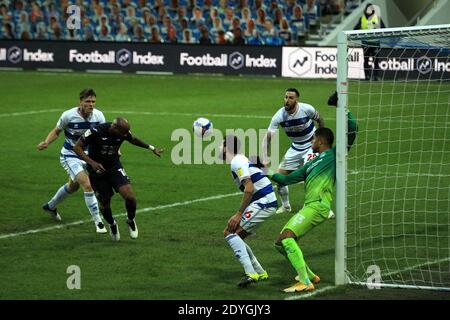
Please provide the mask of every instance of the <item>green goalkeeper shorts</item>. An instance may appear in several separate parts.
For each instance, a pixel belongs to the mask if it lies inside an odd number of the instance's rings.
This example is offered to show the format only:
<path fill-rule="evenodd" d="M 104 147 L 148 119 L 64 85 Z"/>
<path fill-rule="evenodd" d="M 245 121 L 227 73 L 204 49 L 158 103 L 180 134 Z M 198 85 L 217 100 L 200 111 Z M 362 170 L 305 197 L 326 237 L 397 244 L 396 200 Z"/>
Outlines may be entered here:
<path fill-rule="evenodd" d="M 319 201 L 315 201 L 305 205 L 301 210 L 290 219 L 284 227 L 282 231 L 288 229 L 292 231 L 298 237 L 302 237 L 313 228 L 327 220 L 330 209 L 328 206 L 326 206 Z"/>

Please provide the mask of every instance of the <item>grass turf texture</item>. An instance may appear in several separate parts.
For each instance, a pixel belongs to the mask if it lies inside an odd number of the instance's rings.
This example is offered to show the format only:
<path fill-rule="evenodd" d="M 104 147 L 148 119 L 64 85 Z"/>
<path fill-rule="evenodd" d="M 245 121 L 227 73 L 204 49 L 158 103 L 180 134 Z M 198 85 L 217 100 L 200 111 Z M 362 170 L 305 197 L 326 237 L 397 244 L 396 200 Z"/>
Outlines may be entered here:
<path fill-rule="evenodd" d="M 145 150 L 124 143 L 122 147 L 122 162 L 132 181 L 138 202 L 138 209 L 153 207 L 237 192 L 228 165 L 173 165 L 170 159 L 170 150 L 178 142 L 171 142 L 170 135 L 177 128 L 189 128 L 198 116 L 205 116 L 212 120 L 216 129 L 239 128 L 267 128 L 270 118 L 281 105 L 285 88 L 293 86 L 300 88 L 301 100 L 315 106 L 331 128 L 335 128 L 335 110 L 325 105 L 328 97 L 335 87 L 335 81 L 312 81 L 284 79 L 222 77 L 110 75 L 80 73 L 68 74 L 23 72 L 0 72 L 2 102 L 0 109 L 0 123 L 4 129 L 2 134 L 0 160 L 2 206 L 0 210 L 0 235 L 50 227 L 56 224 L 40 208 L 68 178 L 57 159 L 63 140 L 62 136 L 44 151 L 37 151 L 36 146 L 55 125 L 62 111 L 78 104 L 78 94 L 83 88 L 92 87 L 97 91 L 97 105 L 109 121 L 120 114 L 129 119 L 134 134 L 143 140 L 166 149 L 163 158 L 159 159 Z M 139 213 L 136 220 L 139 228 L 139 240 L 129 238 L 124 216 L 117 218 L 122 237 L 120 243 L 113 243 L 108 235 L 97 235 L 92 222 L 31 234 L 0 239 L 0 299 L 282 299 L 297 296 L 284 294 L 279 290 L 292 284 L 295 273 L 291 266 L 272 246 L 273 240 L 291 215 L 284 214 L 271 217 L 259 230 L 257 236 L 248 240 L 255 254 L 269 273 L 270 279 L 244 291 L 235 287 L 242 275 L 242 269 L 221 234 L 229 218 L 239 206 L 240 195 L 230 195 L 229 197 Z M 331 220 L 310 232 L 300 243 L 307 262 L 323 279 L 317 289 L 333 286 L 334 280 L 334 253 L 335 221 Z M 328 291 L 311 298 L 379 298 L 383 299 L 420 298 L 449 298 L 448 293 L 410 290 L 369 290 L 349 287 Z M 80 190 L 58 207 L 64 224 L 90 219 Z M 65 284 L 69 275 L 65 272 L 70 264 L 81 267 L 81 290 L 68 290 Z M 303 198 L 303 184 L 290 187 L 291 203 L 296 211 L 301 208 Z M 123 201 L 115 194 L 112 204 L 113 214 L 125 213 Z M 290 144 L 282 133 L 280 157 Z M 40 110 L 56 110 L 19 116 L 10 114 Z M 212 114 L 258 116 L 254 118 L 220 116 Z"/>

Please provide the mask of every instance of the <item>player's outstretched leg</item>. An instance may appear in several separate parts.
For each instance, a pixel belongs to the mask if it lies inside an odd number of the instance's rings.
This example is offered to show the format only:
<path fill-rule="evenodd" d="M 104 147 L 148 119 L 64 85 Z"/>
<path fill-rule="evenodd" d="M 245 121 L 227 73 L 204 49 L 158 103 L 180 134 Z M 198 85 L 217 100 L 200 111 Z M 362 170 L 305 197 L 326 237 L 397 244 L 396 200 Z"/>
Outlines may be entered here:
<path fill-rule="evenodd" d="M 125 201 L 125 205 L 127 213 L 127 223 L 129 230 L 131 239 L 136 239 L 138 236 L 138 230 L 137 225 L 135 220 L 137 203 L 136 198 L 134 194 L 130 183 L 119 187 L 119 192 Z"/>
<path fill-rule="evenodd" d="M 43 210 L 47 212 L 51 215 L 51 217 L 57 221 L 61 221 L 61 217 L 58 212 L 56 207 L 60 203 L 66 199 L 69 195 L 73 193 L 78 189 L 79 185 L 75 183 L 71 182 L 73 183 L 67 183 L 60 187 L 53 197 L 46 203 L 42 206 Z"/>
<path fill-rule="evenodd" d="M 248 244 L 244 241 L 245 247 L 246 245 L 247 252 L 250 258 L 250 260 L 254 269 L 258 275 L 258 281 L 264 280 L 268 279 L 268 275 L 267 271 L 263 269 L 263 268 L 259 262 L 256 257 L 253 253 L 252 250 Z"/>
<path fill-rule="evenodd" d="M 291 208 L 289 200 L 289 191 L 288 186 L 284 186 L 278 185 L 277 191 L 282 203 L 282 206 L 278 208 L 276 212 L 277 214 L 287 212 L 291 212 Z"/>
<path fill-rule="evenodd" d="M 104 225 L 99 213 L 98 202 L 95 196 L 95 194 L 92 190 L 92 192 L 84 192 L 84 197 L 86 205 L 94 221 L 96 228 L 96 232 L 99 233 L 107 233 L 107 231 Z"/>
<path fill-rule="evenodd" d="M 286 238 L 281 241 L 284 249 L 291 264 L 297 272 L 299 278 L 299 282 L 292 286 L 283 290 L 283 291 L 288 293 L 293 292 L 301 292 L 312 291 L 315 289 L 314 286 L 309 279 L 308 274 L 306 268 L 306 264 L 304 260 L 302 251 L 293 238 Z"/>
<path fill-rule="evenodd" d="M 100 198 L 99 200 L 100 210 L 104 218 L 109 225 L 110 227 L 110 234 L 113 241 L 119 241 L 120 239 L 120 235 L 117 223 L 116 222 L 112 215 L 112 211 L 110 205 L 110 198 L 108 199 L 104 199 Z"/>
<path fill-rule="evenodd" d="M 244 269 L 246 275 L 238 284 L 239 287 L 246 287 L 253 283 L 257 282 L 259 278 L 259 274 L 255 270 L 252 263 L 248 252 L 245 243 L 240 236 L 235 233 L 229 233 L 226 229 L 224 232 L 225 240 L 227 241 L 234 253 L 236 258 L 238 259 Z"/>
<path fill-rule="evenodd" d="M 77 182 L 82 186 L 84 191 L 84 195 L 85 203 L 91 215 L 93 220 L 96 227 L 96 233 L 107 233 L 107 231 L 100 216 L 98 202 L 94 192 L 91 186 L 89 178 L 87 174 L 83 170 L 76 175 Z"/>
<path fill-rule="evenodd" d="M 305 266 L 308 276 L 309 280 L 314 284 L 318 284 L 320 281 L 320 277 L 313 272 L 308 266 L 305 262 Z M 282 254 L 285 258 L 289 260 L 286 252 L 281 244 L 274 243 L 274 246 L 277 251 Z M 296 275 L 294 280 L 298 282 L 300 278 L 298 277 L 300 276 Z"/>

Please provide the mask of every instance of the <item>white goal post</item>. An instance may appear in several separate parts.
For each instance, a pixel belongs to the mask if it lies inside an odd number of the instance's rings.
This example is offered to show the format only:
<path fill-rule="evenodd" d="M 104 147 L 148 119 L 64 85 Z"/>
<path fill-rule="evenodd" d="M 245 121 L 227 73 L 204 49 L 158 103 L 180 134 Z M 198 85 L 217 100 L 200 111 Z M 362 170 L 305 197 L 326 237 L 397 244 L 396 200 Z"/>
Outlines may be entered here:
<path fill-rule="evenodd" d="M 336 114 L 336 232 L 335 285 L 352 284 L 367 285 L 372 288 L 389 287 L 441 290 L 450 290 L 450 24 L 444 25 L 350 31 L 340 32 L 338 39 L 338 60 L 337 81 L 338 103 Z M 362 48 L 365 62 L 360 68 L 365 76 L 364 80 L 348 78 L 348 56 Z M 350 110 L 358 121 L 358 133 L 351 149 L 347 151 L 347 114 Z"/>

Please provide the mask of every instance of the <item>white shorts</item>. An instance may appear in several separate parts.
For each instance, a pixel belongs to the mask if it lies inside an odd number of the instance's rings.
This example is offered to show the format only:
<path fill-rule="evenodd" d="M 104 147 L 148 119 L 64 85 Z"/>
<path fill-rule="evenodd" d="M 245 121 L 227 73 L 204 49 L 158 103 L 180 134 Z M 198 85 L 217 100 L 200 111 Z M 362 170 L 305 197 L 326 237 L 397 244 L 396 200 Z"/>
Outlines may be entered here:
<path fill-rule="evenodd" d="M 281 169 L 289 171 L 293 171 L 304 165 L 308 161 L 316 157 L 318 154 L 314 153 L 311 147 L 305 150 L 301 151 L 298 149 L 291 146 L 287 151 L 282 161 L 279 166 L 279 169 Z"/>
<path fill-rule="evenodd" d="M 87 166 L 86 162 L 74 156 L 66 156 L 61 154 L 60 157 L 60 162 L 62 166 L 66 171 L 70 177 L 72 181 L 76 182 L 76 177 L 80 172 L 85 171 Z"/>
<path fill-rule="evenodd" d="M 265 207 L 265 208 L 260 205 L 256 203 L 252 203 L 245 210 L 240 223 L 241 228 L 245 230 L 248 234 L 254 234 L 259 227 L 266 219 L 275 214 L 276 210 L 277 210 L 276 205 L 273 207 Z"/>

